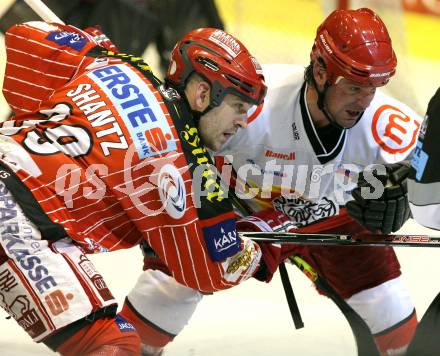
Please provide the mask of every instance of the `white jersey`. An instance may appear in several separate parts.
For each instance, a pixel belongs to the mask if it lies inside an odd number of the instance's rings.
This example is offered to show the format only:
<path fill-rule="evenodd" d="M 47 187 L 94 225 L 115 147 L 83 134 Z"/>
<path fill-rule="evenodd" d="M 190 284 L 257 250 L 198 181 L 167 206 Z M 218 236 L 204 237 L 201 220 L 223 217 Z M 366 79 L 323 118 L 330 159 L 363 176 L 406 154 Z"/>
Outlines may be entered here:
<path fill-rule="evenodd" d="M 258 108 L 250 115 L 248 128 L 240 131 L 226 143 L 219 154 L 231 162 L 240 180 L 245 181 L 252 190 L 248 192 L 248 196 L 255 199 L 247 201 L 254 210 L 261 210 L 273 206 L 278 210 L 283 211 L 300 226 L 337 214 L 340 206 L 350 199 L 349 191 L 355 187 L 357 172 L 374 163 L 393 163 L 401 161 L 408 157 L 415 145 L 422 118 L 409 107 L 377 90 L 374 98 L 358 123 L 352 129 L 341 129 L 331 126 L 318 132 L 312 122 L 305 99 L 307 85 L 304 80 L 304 68 L 290 65 L 267 65 L 264 69 L 268 92 L 263 106 Z"/>

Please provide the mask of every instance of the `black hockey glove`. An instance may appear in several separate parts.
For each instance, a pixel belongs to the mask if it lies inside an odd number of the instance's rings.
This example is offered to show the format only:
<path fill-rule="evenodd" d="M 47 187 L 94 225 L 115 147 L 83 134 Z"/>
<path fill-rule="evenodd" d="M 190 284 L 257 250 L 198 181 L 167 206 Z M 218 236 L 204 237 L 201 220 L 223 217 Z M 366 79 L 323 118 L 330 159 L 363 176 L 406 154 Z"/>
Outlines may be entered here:
<path fill-rule="evenodd" d="M 398 231 L 410 216 L 410 210 L 407 195 L 406 179 L 409 173 L 410 167 L 405 163 L 398 163 L 384 166 L 386 171 L 382 167 L 382 174 L 378 174 L 378 170 L 365 171 L 360 174 L 357 187 L 351 192 L 354 200 L 347 203 L 346 206 L 349 215 L 369 230 L 376 233 L 390 234 L 392 232 Z M 378 192 L 381 196 L 377 197 Z M 383 189 L 382 195 L 380 193 Z"/>

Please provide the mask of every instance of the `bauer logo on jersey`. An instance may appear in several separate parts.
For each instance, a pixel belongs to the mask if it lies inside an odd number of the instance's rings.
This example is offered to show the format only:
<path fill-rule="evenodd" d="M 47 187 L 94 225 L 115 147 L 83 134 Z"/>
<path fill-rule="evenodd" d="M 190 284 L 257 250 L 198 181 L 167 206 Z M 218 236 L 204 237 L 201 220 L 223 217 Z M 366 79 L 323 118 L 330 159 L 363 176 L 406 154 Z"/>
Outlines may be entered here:
<path fill-rule="evenodd" d="M 214 225 L 203 228 L 205 240 L 211 259 L 216 262 L 223 261 L 227 258 L 232 256 L 241 250 L 241 246 L 240 239 L 237 234 L 235 220 L 232 218 Z"/>
<path fill-rule="evenodd" d="M 64 31 L 60 31 L 56 32 L 52 32 L 48 34 L 47 39 L 61 46 L 67 46 L 77 51 L 81 51 L 88 41 L 86 38 L 76 33 Z"/>
<path fill-rule="evenodd" d="M 166 116 L 159 103 L 157 98 L 151 88 L 128 66 L 121 64 L 97 69 L 87 75 L 97 83 L 111 100 L 125 124 L 135 145 L 139 158 L 143 158 L 160 155 L 177 149 L 172 130 L 168 123 Z"/>
<path fill-rule="evenodd" d="M 419 129 L 421 124 L 416 117 L 410 117 L 398 108 L 391 105 L 383 105 L 378 108 L 374 114 L 372 124 L 372 133 L 375 140 L 386 153 L 393 154 L 404 154 L 409 152 L 413 147 L 416 141 Z"/>
<path fill-rule="evenodd" d="M 186 191 L 183 179 L 180 173 L 176 167 L 167 163 L 160 170 L 158 178 L 158 191 L 164 208 L 171 217 L 175 219 L 180 219 L 184 214 L 186 206 Z"/>

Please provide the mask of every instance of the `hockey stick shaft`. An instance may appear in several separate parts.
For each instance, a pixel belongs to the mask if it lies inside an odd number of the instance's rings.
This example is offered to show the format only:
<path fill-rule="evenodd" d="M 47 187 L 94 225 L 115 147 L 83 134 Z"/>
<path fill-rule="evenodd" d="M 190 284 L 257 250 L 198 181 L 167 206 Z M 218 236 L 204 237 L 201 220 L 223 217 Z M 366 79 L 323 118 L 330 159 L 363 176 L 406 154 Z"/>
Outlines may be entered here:
<path fill-rule="evenodd" d="M 303 322 L 292 286 L 289 277 L 289 276 L 285 265 L 283 261 L 279 266 L 280 275 L 285 293 L 286 298 L 296 330 L 305 327 Z"/>
<path fill-rule="evenodd" d="M 381 247 L 385 246 L 400 247 L 440 247 L 440 236 L 418 235 L 384 235 L 356 234 L 356 236 L 340 234 L 332 234 L 318 233 L 314 234 L 306 233 L 292 233 L 284 232 L 280 233 L 270 232 L 241 232 L 240 235 L 251 239 L 255 241 L 274 243 L 281 243 L 313 245 L 325 245 L 348 246 L 374 246 Z"/>
<path fill-rule="evenodd" d="M 315 284 L 317 288 L 333 301 L 344 315 L 352 330 L 358 351 L 358 356 L 379 356 L 379 353 L 370 329 L 366 323 L 358 313 L 354 311 L 351 307 L 333 288 L 326 280 L 326 279 L 318 274 L 311 265 L 299 256 L 292 256 L 288 259 L 294 264 Z"/>
<path fill-rule="evenodd" d="M 46 5 L 40 0 L 24 0 L 29 7 L 46 22 L 52 22 L 62 24 L 64 24 L 64 22 Z"/>

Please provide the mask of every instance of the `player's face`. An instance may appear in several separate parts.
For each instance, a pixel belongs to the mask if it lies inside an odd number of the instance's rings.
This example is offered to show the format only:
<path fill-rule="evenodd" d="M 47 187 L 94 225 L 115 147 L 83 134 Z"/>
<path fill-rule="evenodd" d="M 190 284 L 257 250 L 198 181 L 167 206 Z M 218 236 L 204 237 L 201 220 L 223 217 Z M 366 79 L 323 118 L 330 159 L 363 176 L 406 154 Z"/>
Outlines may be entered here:
<path fill-rule="evenodd" d="M 247 111 L 250 109 L 251 105 L 239 97 L 231 94 L 227 94 L 222 102 L 219 106 L 214 108 L 201 117 L 199 124 L 200 135 L 205 145 L 210 149 L 217 151 L 224 145 L 227 140 L 235 134 L 238 128 L 246 128 L 247 124 Z"/>
<path fill-rule="evenodd" d="M 341 126 L 345 128 L 350 128 L 356 123 L 359 117 L 371 103 L 376 91 L 376 87 L 370 86 L 363 86 L 343 78 L 336 84 L 332 86 L 327 90 L 325 103 L 328 110 L 336 122 Z"/>

